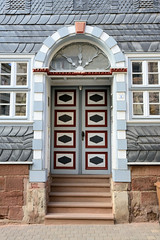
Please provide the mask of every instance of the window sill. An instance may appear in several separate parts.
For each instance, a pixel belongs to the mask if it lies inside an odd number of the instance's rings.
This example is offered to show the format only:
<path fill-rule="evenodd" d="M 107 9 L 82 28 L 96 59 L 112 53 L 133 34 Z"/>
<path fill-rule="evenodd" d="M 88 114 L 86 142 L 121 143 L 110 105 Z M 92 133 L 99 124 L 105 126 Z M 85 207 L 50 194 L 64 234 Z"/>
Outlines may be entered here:
<path fill-rule="evenodd" d="M 0 165 L 31 165 L 34 163 L 32 162 L 0 162 Z"/>
<path fill-rule="evenodd" d="M 128 162 L 127 164 L 128 166 L 139 165 L 139 166 L 144 165 L 160 165 L 160 162 Z"/>
<path fill-rule="evenodd" d="M 35 122 L 33 121 L 28 121 L 24 119 L 18 120 L 20 119 L 7 119 L 9 120 L 5 119 L 0 119 L 0 124 L 7 125 L 9 124 L 14 125 L 23 124 L 21 125 L 25 124 L 24 125 L 28 124 L 32 124 Z"/>
<path fill-rule="evenodd" d="M 137 124 L 146 125 L 151 125 L 149 124 L 155 125 L 153 124 L 158 125 L 156 124 L 160 125 L 160 119 L 158 120 L 159 119 L 153 120 L 154 119 L 149 119 L 143 118 L 145 119 L 139 119 L 131 120 L 127 121 L 127 125 L 133 125 Z"/>

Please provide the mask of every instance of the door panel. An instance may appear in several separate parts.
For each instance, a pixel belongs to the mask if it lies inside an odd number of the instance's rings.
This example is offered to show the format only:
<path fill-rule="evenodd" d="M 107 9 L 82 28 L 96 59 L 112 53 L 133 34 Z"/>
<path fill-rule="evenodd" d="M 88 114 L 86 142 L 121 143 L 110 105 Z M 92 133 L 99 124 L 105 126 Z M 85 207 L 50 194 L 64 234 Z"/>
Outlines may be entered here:
<path fill-rule="evenodd" d="M 109 125 L 110 127 L 109 120 L 109 91 L 108 89 L 96 88 L 97 89 L 91 88 L 85 88 L 83 91 L 82 104 L 83 108 L 82 113 L 83 120 L 83 124 L 82 128 L 85 133 L 85 142 L 82 143 L 82 150 L 83 154 L 82 161 L 82 174 L 106 174 L 110 173 L 110 165 L 108 161 L 110 155 L 109 151 L 110 147 L 110 137 L 109 139 L 110 134 Z"/>
<path fill-rule="evenodd" d="M 110 126 L 109 89 L 104 88 L 84 87 L 82 91 L 77 88 L 65 88 L 65 90 L 60 88 L 53 89 L 53 103 L 52 108 L 53 112 L 52 121 L 52 147 L 52 165 L 51 163 L 52 173 L 67 174 L 106 174 L 110 173 Z"/>
<path fill-rule="evenodd" d="M 79 101 L 78 96 L 79 96 L 78 89 L 72 88 L 68 89 L 64 89 L 58 88 L 60 89 L 53 89 L 52 94 L 53 98 L 52 105 L 52 126 L 53 124 L 52 131 L 52 161 L 51 165 L 52 173 L 69 174 L 78 174 L 78 157 L 79 151 L 77 142 L 79 141 L 77 132 L 79 132 L 78 121 L 79 112 L 78 109 L 79 109 L 78 105 Z"/>

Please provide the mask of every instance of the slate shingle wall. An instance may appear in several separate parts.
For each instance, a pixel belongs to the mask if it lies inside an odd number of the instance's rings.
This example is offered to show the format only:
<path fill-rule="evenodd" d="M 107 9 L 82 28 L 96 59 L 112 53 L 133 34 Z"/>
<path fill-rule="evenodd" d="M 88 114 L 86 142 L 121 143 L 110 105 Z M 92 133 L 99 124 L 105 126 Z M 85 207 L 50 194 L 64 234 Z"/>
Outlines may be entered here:
<path fill-rule="evenodd" d="M 0 126 L 0 162 L 31 162 L 33 157 L 32 154 L 32 147 L 33 131 L 33 127 L 29 126 L 20 126 L 22 127 L 16 126 L 12 127 L 6 126 Z"/>
<path fill-rule="evenodd" d="M 5 14 L 5 1 L 0 0 L 0 53 L 37 53 L 46 38 L 65 25 L 73 25 L 75 20 L 82 20 L 87 21 L 87 25 L 97 26 L 102 29 L 116 40 L 122 51 L 127 52 L 156 52 L 160 51 L 160 1 L 154 0 L 156 8 L 146 8 L 140 9 L 138 0 L 129 1 L 131 0 L 124 1 L 116 0 L 96 0 L 94 1 L 88 0 L 87 6 L 85 10 L 74 10 L 74 5 L 76 0 L 63 0 L 59 1 L 47 0 L 32 0 L 31 3 L 30 14 L 9 14 Z"/>
<path fill-rule="evenodd" d="M 134 126 L 133 127 L 129 126 L 128 125 L 127 132 L 127 156 L 128 162 L 160 162 L 160 126 Z"/>

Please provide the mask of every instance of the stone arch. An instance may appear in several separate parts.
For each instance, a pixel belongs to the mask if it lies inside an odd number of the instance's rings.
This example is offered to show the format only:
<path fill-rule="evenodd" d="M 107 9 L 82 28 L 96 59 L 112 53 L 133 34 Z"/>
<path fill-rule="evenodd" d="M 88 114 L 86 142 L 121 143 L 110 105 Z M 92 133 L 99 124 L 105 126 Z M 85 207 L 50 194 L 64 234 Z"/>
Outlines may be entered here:
<path fill-rule="evenodd" d="M 47 67 L 47 61 L 49 58 L 50 54 L 53 50 L 55 48 L 64 41 L 68 41 L 72 39 L 88 39 L 92 40 L 98 44 L 103 44 L 106 53 L 110 54 L 110 58 L 112 58 L 112 67 L 118 68 L 125 67 L 125 57 L 114 38 L 110 36 L 101 29 L 97 27 L 87 26 L 86 27 L 84 33 L 85 34 L 76 34 L 76 31 L 75 26 L 66 26 L 62 28 L 61 28 L 51 36 L 50 36 L 44 41 L 42 46 L 38 52 L 35 57 L 34 68 L 43 68 Z"/>
<path fill-rule="evenodd" d="M 34 105 L 34 119 L 33 130 L 37 133 L 36 138 L 33 139 L 33 166 L 31 171 L 30 169 L 30 182 L 45 182 L 47 178 L 47 170 L 45 169 L 44 158 L 44 150 L 46 146 L 46 142 L 42 138 L 43 134 L 45 130 L 44 123 L 43 119 L 46 111 L 47 100 L 43 101 L 45 94 L 45 78 L 44 73 L 47 73 L 48 69 L 48 64 L 51 54 L 64 44 L 68 43 L 70 41 L 75 41 L 78 39 L 85 40 L 87 39 L 94 42 L 99 46 L 103 46 L 105 50 L 106 55 L 110 54 L 110 56 L 112 59 L 111 69 L 115 74 L 113 88 L 113 112 L 116 117 L 118 113 L 121 113 L 118 118 L 114 121 L 114 135 L 113 139 L 114 143 L 114 154 L 113 158 L 114 160 L 114 164 L 112 170 L 113 177 L 113 181 L 118 182 L 130 182 L 130 170 L 128 170 L 126 154 L 127 144 L 126 134 L 122 135 L 118 138 L 116 138 L 118 131 L 123 131 L 124 134 L 126 130 L 127 117 L 126 112 L 127 107 L 126 96 L 126 74 L 127 70 L 125 67 L 125 57 L 114 38 L 105 33 L 102 29 L 98 28 L 99 27 L 86 26 L 85 30 L 83 34 L 77 34 L 76 31 L 75 26 L 65 26 L 50 36 L 44 41 L 42 46 L 36 55 L 33 68 L 34 73 L 34 92 L 35 96 Z"/>

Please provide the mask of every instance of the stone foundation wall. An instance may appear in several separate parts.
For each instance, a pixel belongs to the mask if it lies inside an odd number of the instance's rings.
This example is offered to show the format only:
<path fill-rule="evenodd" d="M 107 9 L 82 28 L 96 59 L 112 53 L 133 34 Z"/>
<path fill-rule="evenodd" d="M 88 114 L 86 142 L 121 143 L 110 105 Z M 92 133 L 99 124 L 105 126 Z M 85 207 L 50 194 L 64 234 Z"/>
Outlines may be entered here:
<path fill-rule="evenodd" d="M 13 223 L 17 222 L 22 223 L 43 223 L 46 212 L 46 204 L 48 184 L 46 183 L 29 183 L 29 165 L 0 165 L 0 223 L 9 223 L 13 222 Z"/>
<path fill-rule="evenodd" d="M 130 183 L 112 182 L 112 191 L 113 209 L 116 223 L 124 223 L 129 222 L 129 199 Z"/>
<path fill-rule="evenodd" d="M 153 184 L 160 180 L 160 166 L 133 166 L 129 169 L 131 169 L 131 183 L 127 183 L 115 182 L 112 183 L 112 196 L 113 200 L 114 212 L 116 223 L 133 222 L 140 222 L 157 221 L 159 218 L 159 208 L 157 195 L 156 188 Z"/>
<path fill-rule="evenodd" d="M 154 221 L 158 219 L 159 212 L 158 205 L 158 201 L 156 192 L 156 188 L 154 185 L 155 182 L 160 181 L 160 166 L 133 166 L 135 167 L 131 167 L 131 188 L 129 193 L 130 205 L 130 220 L 131 222 L 150 221 Z"/>
<path fill-rule="evenodd" d="M 24 216 L 23 207 L 25 203 L 26 199 L 26 190 L 25 185 L 26 187 L 26 182 L 28 182 L 29 172 L 28 165 L 0 165 L 0 222 L 12 222 L 22 221 Z"/>
<path fill-rule="evenodd" d="M 26 203 L 23 208 L 24 212 L 24 215 L 23 222 L 28 223 L 43 223 L 46 212 L 46 197 L 47 187 L 47 183 L 27 183 L 26 186 L 26 194 L 27 192 L 26 199 Z"/>

